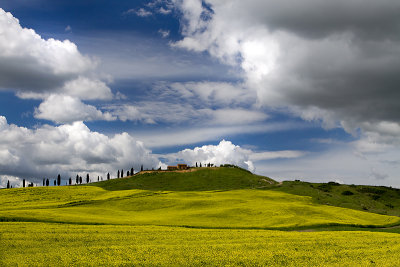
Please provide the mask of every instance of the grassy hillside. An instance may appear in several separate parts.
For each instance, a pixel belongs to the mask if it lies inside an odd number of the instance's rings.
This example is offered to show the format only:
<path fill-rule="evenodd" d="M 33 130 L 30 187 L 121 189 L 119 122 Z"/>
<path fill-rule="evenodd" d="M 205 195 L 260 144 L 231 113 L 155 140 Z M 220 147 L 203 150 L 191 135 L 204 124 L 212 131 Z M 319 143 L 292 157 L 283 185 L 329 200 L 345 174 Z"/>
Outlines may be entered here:
<path fill-rule="evenodd" d="M 400 216 L 400 189 L 380 186 L 347 185 L 342 185 L 334 182 L 326 183 L 312 183 L 297 181 L 286 181 L 280 185 L 272 187 L 268 187 L 267 189 L 303 196 L 310 196 L 315 203 L 335 206 L 347 208 L 388 215 Z"/>
<path fill-rule="evenodd" d="M 227 190 L 253 188 L 264 186 L 272 184 L 276 184 L 276 182 L 268 177 L 260 176 L 251 173 L 246 170 L 238 168 L 230 168 L 225 167 L 221 168 L 194 168 L 187 172 L 160 172 L 156 171 L 139 174 L 128 178 L 116 179 L 90 184 L 108 190 L 120 190 L 137 189 L 161 191 L 198 191 L 221 190 Z"/>
<path fill-rule="evenodd" d="M 255 175 L 245 170 L 238 168 L 199 168 L 192 172 L 150 172 L 134 176 L 129 178 L 117 179 L 90 184 L 92 186 L 100 187 L 110 191 L 114 191 L 136 189 L 159 191 L 199 191 L 222 190 L 248 189 L 253 188 L 278 191 L 301 196 L 310 196 L 315 203 L 359 210 L 369 212 L 387 215 L 400 216 L 400 189 L 386 187 L 351 185 L 341 185 L 337 183 L 312 183 L 297 181 L 286 181 L 280 184 L 267 177 Z"/>
<path fill-rule="evenodd" d="M 267 191 L 247 189 L 218 192 L 212 191 L 207 192 L 185 191 L 180 192 L 166 191 L 149 191 L 139 190 L 109 191 L 99 188 L 87 186 L 83 186 L 72 189 L 82 197 L 70 199 L 69 195 L 63 195 L 68 188 L 54 188 L 52 193 L 59 198 L 57 202 L 52 202 L 53 196 L 42 194 L 48 188 L 24 189 L 14 190 L 13 194 L 4 194 L 0 201 L 0 219 L 4 220 L 78 223 L 79 224 L 111 224 L 184 226 L 214 228 L 280 228 L 340 224 L 344 225 L 379 226 L 400 223 L 400 218 L 381 215 L 354 210 L 321 205 L 313 203 L 311 198 L 293 195 L 281 192 Z M 32 191 L 36 198 L 35 204 L 29 204 L 29 198 L 24 199 L 25 191 Z"/>
<path fill-rule="evenodd" d="M 310 197 L 280 192 L 287 187 L 272 185 L 273 181 L 265 177 L 254 175 L 244 170 L 231 168 L 205 168 L 192 172 L 166 172 L 141 174 L 133 177 L 94 183 L 89 186 L 74 186 L 25 188 L 0 191 L 0 221 L 31 221 L 85 224 L 112 224 L 184 226 L 206 228 L 261 228 L 268 229 L 302 227 L 312 227 L 324 225 L 344 225 L 377 226 L 391 225 L 400 223 L 400 218 L 318 204 Z M 260 190 L 255 188 L 267 188 L 275 190 Z"/>

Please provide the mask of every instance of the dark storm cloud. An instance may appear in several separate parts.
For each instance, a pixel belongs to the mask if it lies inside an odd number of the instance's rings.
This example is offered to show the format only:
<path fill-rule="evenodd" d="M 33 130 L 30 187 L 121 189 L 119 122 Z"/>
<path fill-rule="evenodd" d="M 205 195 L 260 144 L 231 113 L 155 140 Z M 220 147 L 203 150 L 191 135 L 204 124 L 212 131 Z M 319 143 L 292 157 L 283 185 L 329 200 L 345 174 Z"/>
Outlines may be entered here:
<path fill-rule="evenodd" d="M 325 109 L 333 110 L 340 112 L 342 116 L 363 117 L 369 120 L 378 120 L 400 121 L 400 106 L 397 101 L 400 97 L 400 43 L 390 43 L 383 46 L 377 45 L 371 47 L 366 43 L 354 39 L 351 45 L 355 52 L 349 58 L 344 52 L 342 56 L 333 46 L 310 54 L 303 60 L 299 62 L 290 74 L 305 84 L 301 87 L 287 88 L 284 80 L 275 86 L 281 87 L 287 98 L 291 103 L 302 106 L 312 105 Z M 335 59 L 330 57 L 329 53 L 336 55 L 343 58 Z"/>
<path fill-rule="evenodd" d="M 38 62 L 34 60 L 29 61 L 27 58 L 20 59 L 13 58 L 11 59 L 0 57 L 0 88 L 7 89 L 27 90 L 30 91 L 40 92 L 57 88 L 62 87 L 65 82 L 77 77 L 74 75 L 55 75 L 52 70 L 46 67 L 42 68 L 38 66 Z"/>
<path fill-rule="evenodd" d="M 211 19 L 206 21 L 201 19 L 200 1 L 195 5 L 193 1 L 176 2 L 177 7 L 181 9 L 185 15 L 183 31 L 184 38 L 175 45 L 197 51 L 207 50 L 212 55 L 232 65 L 239 64 L 245 72 L 248 86 L 257 90 L 260 103 L 269 106 L 280 106 L 287 107 L 305 119 L 321 119 L 331 126 L 341 124 L 348 132 L 358 128 L 370 131 L 400 133 L 400 106 L 397 101 L 400 97 L 400 13 L 400 1 L 390 0 L 377 1 L 371 0 L 337 0 L 333 1 L 313 0 L 292 1 L 260 0 L 238 1 L 209 0 L 207 2 L 213 11 Z M 238 55 L 242 56 L 240 60 L 236 60 Z"/>
<path fill-rule="evenodd" d="M 19 20 L 10 13 L 0 8 L 0 89 L 13 90 L 18 92 L 39 93 L 47 92 L 51 93 L 62 91 L 62 87 L 67 86 L 69 82 L 69 88 L 64 88 L 64 91 L 73 91 L 75 95 L 81 96 L 80 90 L 85 91 L 83 87 L 89 87 L 89 83 L 95 84 L 102 89 L 97 98 L 101 98 L 103 93 L 111 95 L 110 89 L 100 82 L 93 73 L 98 63 L 98 62 L 87 56 L 81 54 L 75 44 L 68 40 L 61 41 L 50 38 L 45 40 L 32 29 L 24 28 L 20 24 Z M 70 87 L 72 83 L 74 88 Z"/>
<path fill-rule="evenodd" d="M 338 0 L 332 1 L 310 0 L 294 1 L 290 0 L 276 1 L 266 0 L 255 5 L 249 4 L 250 9 L 249 12 L 256 14 L 255 18 L 261 18 L 270 29 L 289 31 L 306 37 L 317 38 L 329 35 L 333 33 L 347 31 L 353 32 L 364 38 L 373 38 L 388 37 L 398 39 L 400 35 L 394 34 L 400 30 L 400 2 L 395 0 L 385 0 L 381 1 L 367 0 Z M 242 4 L 248 4 L 247 1 Z"/>

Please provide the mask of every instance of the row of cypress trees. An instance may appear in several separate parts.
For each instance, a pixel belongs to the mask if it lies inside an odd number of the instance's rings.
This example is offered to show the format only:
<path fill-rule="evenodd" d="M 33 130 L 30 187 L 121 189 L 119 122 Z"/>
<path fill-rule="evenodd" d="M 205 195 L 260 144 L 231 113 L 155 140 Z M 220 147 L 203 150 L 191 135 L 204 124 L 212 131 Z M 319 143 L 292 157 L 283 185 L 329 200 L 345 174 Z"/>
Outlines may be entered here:
<path fill-rule="evenodd" d="M 57 179 L 54 180 L 54 186 L 60 186 L 61 184 L 61 176 L 62 175 L 58 174 Z M 82 176 L 79 176 L 77 173 L 75 180 L 75 184 L 82 184 L 83 180 Z M 124 173 L 123 168 L 122 171 L 118 170 L 117 174 L 117 178 L 122 178 L 124 177 Z M 50 184 L 50 180 L 45 178 L 43 180 L 43 186 L 49 186 Z M 131 169 L 127 171 L 127 176 L 131 176 L 134 175 L 134 168 L 132 167 Z M 86 183 L 90 183 L 91 182 L 89 174 L 87 174 L 86 177 Z M 72 185 L 74 180 L 70 177 L 67 184 Z M 26 181 L 27 180 L 23 179 L 22 188 L 26 187 Z M 7 188 L 12 188 L 12 184 L 11 186 L 9 179 L 7 182 Z M 29 183 L 27 187 L 33 187 L 34 185 L 33 183 Z M 107 180 L 110 180 L 110 173 L 107 173 Z M 100 181 L 100 177 L 98 176 L 96 181 Z M 143 165 L 141 165 L 141 171 L 143 171 Z M 101 180 L 103 180 L 102 177 Z"/>

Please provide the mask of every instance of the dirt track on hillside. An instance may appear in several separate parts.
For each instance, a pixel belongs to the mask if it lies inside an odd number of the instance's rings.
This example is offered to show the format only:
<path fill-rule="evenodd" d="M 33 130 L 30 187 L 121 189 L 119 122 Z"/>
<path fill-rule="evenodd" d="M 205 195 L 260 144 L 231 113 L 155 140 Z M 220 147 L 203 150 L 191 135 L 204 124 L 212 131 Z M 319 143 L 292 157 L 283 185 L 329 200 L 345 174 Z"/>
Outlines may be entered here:
<path fill-rule="evenodd" d="M 162 173 L 179 172 L 183 173 L 188 172 L 193 172 L 198 170 L 201 168 L 189 168 L 191 169 L 181 170 L 176 170 L 172 171 L 164 170 L 147 170 L 141 171 L 135 174 L 133 176 L 147 173 Z M 201 167 L 203 168 L 212 169 L 216 169 L 216 167 L 209 167 L 211 168 L 205 167 Z"/>

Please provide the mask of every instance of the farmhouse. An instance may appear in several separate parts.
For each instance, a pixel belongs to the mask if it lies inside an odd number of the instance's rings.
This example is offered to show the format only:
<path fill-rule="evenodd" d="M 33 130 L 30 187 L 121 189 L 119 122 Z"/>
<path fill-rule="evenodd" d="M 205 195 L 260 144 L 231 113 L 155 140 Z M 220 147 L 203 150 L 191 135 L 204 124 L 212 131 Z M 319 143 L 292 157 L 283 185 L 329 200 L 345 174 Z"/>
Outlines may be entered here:
<path fill-rule="evenodd" d="M 167 170 L 171 171 L 176 170 L 184 170 L 188 169 L 188 168 L 187 164 L 179 164 L 176 166 L 169 166 L 168 165 Z"/>

